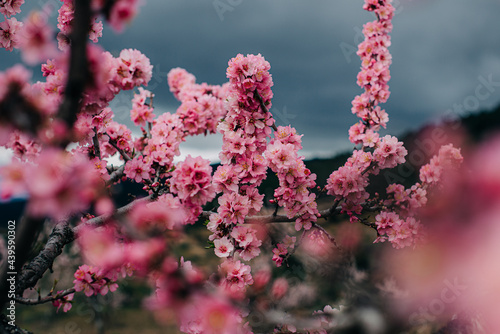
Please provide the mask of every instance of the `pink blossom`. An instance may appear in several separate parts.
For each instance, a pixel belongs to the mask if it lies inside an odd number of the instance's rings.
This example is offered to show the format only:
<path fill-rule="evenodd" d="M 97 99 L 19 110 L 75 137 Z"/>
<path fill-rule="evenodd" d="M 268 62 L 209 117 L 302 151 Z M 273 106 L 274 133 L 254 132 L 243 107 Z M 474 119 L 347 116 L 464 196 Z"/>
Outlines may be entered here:
<path fill-rule="evenodd" d="M 103 24 L 102 21 L 94 21 L 92 24 L 89 34 L 89 38 L 92 42 L 97 43 L 99 37 L 102 37 Z"/>
<path fill-rule="evenodd" d="M 18 21 L 15 17 L 8 19 L 3 20 L 5 21 L 0 22 L 0 46 L 4 48 L 9 51 L 11 51 L 19 46 L 20 34 L 21 30 L 22 32 L 23 23 Z"/>
<path fill-rule="evenodd" d="M 119 57 L 114 60 L 113 79 L 113 83 L 123 90 L 128 90 L 141 85 L 147 85 L 152 76 L 152 71 L 153 67 L 150 63 L 149 59 L 139 51 L 134 49 L 125 49 L 120 52 Z M 118 2 L 123 4 L 123 0 Z"/>
<path fill-rule="evenodd" d="M 256 238 L 255 234 L 252 241 L 252 242 L 242 248 L 241 251 L 239 248 L 237 251 L 241 259 L 245 261 L 249 261 L 257 257 L 261 253 L 260 246 L 262 245 L 262 241 Z"/>
<path fill-rule="evenodd" d="M 105 273 L 99 268 L 86 265 L 81 265 L 74 274 L 75 280 L 73 281 L 74 287 L 77 292 L 84 291 L 86 296 L 89 297 L 93 295 L 99 295 L 97 294 L 106 295 L 110 291 L 115 292 L 118 286 L 115 279 L 114 275 L 111 273 Z"/>
<path fill-rule="evenodd" d="M 46 15 L 40 12 L 32 12 L 25 21 L 23 26 L 20 32 L 19 45 L 22 51 L 22 56 L 24 61 L 30 64 L 34 64 L 52 57 L 56 54 L 56 47 L 53 38 L 53 30 L 48 24 Z"/>
<path fill-rule="evenodd" d="M 22 195 L 26 190 L 25 180 L 26 178 L 24 166 L 21 162 L 15 159 L 10 164 L 0 167 L 0 175 L 1 181 L 0 198 L 5 199 L 12 197 L 16 195 Z"/>
<path fill-rule="evenodd" d="M 179 92 L 187 86 L 194 85 L 195 83 L 195 76 L 188 72 L 184 69 L 180 68 L 174 68 L 169 71 L 167 78 L 170 90 L 176 98 L 179 98 Z"/>
<path fill-rule="evenodd" d="M 284 258 L 288 252 L 287 248 L 282 244 L 280 243 L 278 243 L 276 248 L 273 249 L 273 254 L 272 261 L 274 261 L 275 262 L 277 267 L 279 267 L 281 266 L 284 259 Z"/>
<path fill-rule="evenodd" d="M 220 165 L 217 169 L 215 173 L 213 178 L 213 182 L 215 186 L 216 191 L 220 192 L 227 191 L 238 192 L 238 176 L 234 173 L 234 169 L 229 165 Z"/>
<path fill-rule="evenodd" d="M 271 295 L 275 301 L 283 298 L 288 291 L 289 286 L 288 281 L 284 278 L 279 278 L 274 281 L 272 286 L 271 289 Z"/>
<path fill-rule="evenodd" d="M 247 246 L 248 245 L 252 242 L 253 238 L 252 234 L 250 233 L 249 232 L 248 228 L 243 226 L 238 226 L 234 228 L 233 229 L 230 235 L 238 242 L 238 246 L 243 247 Z"/>
<path fill-rule="evenodd" d="M 234 249 L 234 245 L 233 244 L 227 237 L 223 237 L 223 238 L 214 240 L 215 252 L 215 253 L 218 257 L 225 258 L 229 256 Z"/>
<path fill-rule="evenodd" d="M 159 237 L 155 237 L 144 240 L 135 240 L 126 244 L 124 249 L 125 263 L 129 263 L 138 275 L 145 276 L 152 270 L 153 266 L 157 265 L 158 261 L 164 257 L 166 247 L 165 240 Z"/>
<path fill-rule="evenodd" d="M 132 135 L 131 130 L 124 125 L 118 123 L 114 121 L 110 121 L 107 125 L 106 129 L 106 133 L 111 139 L 115 141 L 116 145 L 121 149 L 127 153 L 128 152 L 132 151 Z M 103 147 L 110 155 L 114 155 L 117 151 L 110 145 L 108 144 Z"/>
<path fill-rule="evenodd" d="M 238 55 L 230 60 L 228 64 L 228 68 L 226 74 L 230 81 L 234 90 L 239 91 L 238 100 L 250 109 L 258 109 L 260 104 L 254 97 L 254 91 L 257 91 L 263 99 L 268 109 L 271 107 L 272 92 L 270 88 L 273 84 L 271 76 L 269 73 L 270 65 L 261 55 L 248 55 L 245 57 L 239 53 Z"/>
<path fill-rule="evenodd" d="M 178 202 L 176 202 L 170 193 L 170 200 L 166 195 L 159 200 L 151 203 L 143 204 L 142 203 L 134 206 L 130 214 L 130 219 L 136 228 L 148 232 L 161 233 L 167 230 L 172 230 L 180 226 L 184 222 L 185 214 L 183 209 Z"/>
<path fill-rule="evenodd" d="M 26 175 L 25 182 L 30 198 L 28 205 L 28 209 L 31 214 L 38 217 L 46 215 L 57 219 L 61 219 L 72 213 L 85 210 L 96 197 L 100 188 L 104 185 L 102 180 L 96 172 L 91 162 L 85 158 L 79 155 L 70 156 L 67 152 L 52 150 L 44 150 L 37 158 L 34 165 L 26 166 Z"/>
<path fill-rule="evenodd" d="M 442 171 L 442 169 L 434 164 L 427 164 L 423 166 L 422 166 L 420 170 L 420 180 L 424 183 L 430 183 L 428 184 L 436 183 L 440 180 Z"/>
<path fill-rule="evenodd" d="M 271 278 L 271 272 L 270 267 L 264 267 L 264 268 L 256 272 L 253 276 L 254 282 L 253 286 L 252 286 L 254 290 L 260 291 L 264 289 L 270 280 Z"/>
<path fill-rule="evenodd" d="M 150 173 L 153 171 L 149 163 L 146 162 L 143 157 L 136 157 L 126 163 L 124 172 L 127 177 L 133 180 L 138 183 L 142 182 L 144 180 L 150 180 Z"/>
<path fill-rule="evenodd" d="M 74 5 L 72 1 L 63 1 L 63 5 L 61 7 L 58 11 L 59 15 L 58 16 L 58 22 L 57 27 L 61 32 L 61 33 L 66 36 L 70 36 L 69 35 L 71 31 L 71 24 L 74 18 Z"/>
<path fill-rule="evenodd" d="M 221 275 L 226 278 L 222 281 L 222 285 L 233 297 L 243 297 L 245 290 L 246 286 L 253 284 L 253 279 L 250 273 L 251 271 L 251 267 L 240 262 L 229 259 L 227 259 L 219 266 L 219 270 Z"/>
<path fill-rule="evenodd" d="M 276 133 L 275 131 L 275 136 L 279 142 L 283 143 L 284 144 L 291 144 L 294 146 L 294 150 L 297 151 L 301 149 L 302 149 L 301 140 L 302 135 L 298 135 L 295 128 L 294 128 L 289 125 L 289 126 L 284 127 L 282 126 L 278 126 Z"/>
<path fill-rule="evenodd" d="M 102 228 L 94 228 L 86 227 L 81 229 L 79 233 L 78 244 L 82 252 L 85 262 L 103 269 L 107 271 L 108 270 L 118 268 L 124 265 L 126 261 L 123 244 L 118 242 L 116 230 L 110 226 Z"/>
<path fill-rule="evenodd" d="M 119 32 L 123 31 L 125 25 L 132 20 L 137 13 L 138 9 L 137 9 L 140 2 L 137 0 L 119 0 L 114 2 L 110 10 L 108 19 L 110 24 L 112 28 Z"/>
<path fill-rule="evenodd" d="M 244 219 L 247 215 L 249 211 L 248 203 L 248 199 L 246 196 L 240 195 L 236 193 L 224 193 L 219 199 L 219 205 L 218 214 L 228 223 L 237 224 L 235 223 L 244 224 Z"/>
<path fill-rule="evenodd" d="M 173 192 L 179 195 L 182 200 L 189 205 L 195 205 L 199 206 L 203 205 L 215 197 L 215 191 L 213 186 L 211 183 L 211 173 L 212 169 L 209 161 L 198 157 L 193 158 L 189 154 L 184 161 L 177 164 L 175 171 L 172 174 L 171 187 Z"/>
<path fill-rule="evenodd" d="M 74 292 L 63 297 L 57 299 L 52 302 L 53 306 L 58 308 L 57 309 L 57 313 L 61 307 L 62 305 L 63 311 L 65 313 L 69 311 L 72 307 L 72 301 L 74 297 Z M 63 290 L 61 290 L 57 292 L 56 296 L 63 292 Z"/>
<path fill-rule="evenodd" d="M 441 147 L 437 155 L 433 157 L 429 163 L 421 167 L 420 172 L 420 179 L 423 183 L 434 184 L 440 181 L 443 177 L 445 173 L 451 173 L 457 170 L 460 166 L 463 160 L 460 150 L 454 147 L 450 144 Z"/>
<path fill-rule="evenodd" d="M 387 135 L 383 137 L 373 153 L 373 156 L 378 163 L 380 168 L 392 168 L 400 164 L 405 162 L 405 157 L 408 152 L 403 146 L 403 142 L 398 142 L 397 138 Z"/>
<path fill-rule="evenodd" d="M 3 1 L 0 5 L 0 14 L 2 14 L 8 18 L 12 16 L 21 12 L 20 7 L 24 2 L 24 0 L 5 0 L 7 1 Z"/>
<path fill-rule="evenodd" d="M 287 169 L 292 166 L 296 159 L 296 155 L 294 155 L 295 150 L 295 146 L 291 144 L 284 144 L 279 141 L 275 141 L 274 144 L 268 145 L 266 156 L 268 157 L 269 161 L 271 167 L 275 166 L 276 170 Z"/>
<path fill-rule="evenodd" d="M 242 324 L 242 318 L 238 310 L 227 299 L 222 296 L 208 295 L 196 295 L 191 303 L 180 310 L 180 329 L 185 332 L 191 334 L 200 333 L 207 334 L 249 334 Z"/>
<path fill-rule="evenodd" d="M 155 116 L 153 113 L 153 108 L 146 104 L 146 98 L 152 99 L 154 95 L 150 91 L 146 90 L 139 86 L 139 94 L 134 94 L 134 97 L 132 101 L 133 107 L 131 111 L 131 118 L 135 125 L 145 125 L 145 122 L 152 123 Z"/>

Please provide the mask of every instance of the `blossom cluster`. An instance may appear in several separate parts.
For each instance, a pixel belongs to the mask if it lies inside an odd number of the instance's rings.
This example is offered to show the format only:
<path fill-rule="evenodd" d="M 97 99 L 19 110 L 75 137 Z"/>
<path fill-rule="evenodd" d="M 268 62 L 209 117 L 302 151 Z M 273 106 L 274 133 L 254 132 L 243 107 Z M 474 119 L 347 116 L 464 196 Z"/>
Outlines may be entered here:
<path fill-rule="evenodd" d="M 20 32 L 22 28 L 23 23 L 19 21 L 14 17 L 9 18 L 5 18 L 4 21 L 0 22 L 0 47 L 4 48 L 8 51 L 12 51 L 15 48 L 19 47 Z M 6 7 L 0 7 L 2 10 Z"/>
<path fill-rule="evenodd" d="M 73 281 L 76 292 L 83 291 L 87 297 L 100 294 L 105 296 L 109 291 L 114 292 L 118 288 L 118 284 L 116 282 L 117 277 L 116 273 L 110 272 L 105 272 L 101 269 L 96 267 L 85 265 L 81 265 L 78 269 L 74 274 L 75 280 Z"/>
<path fill-rule="evenodd" d="M 24 142 L 31 142 L 36 136 L 39 140 L 45 140 L 51 136 L 50 131 L 54 132 L 58 131 L 56 127 L 50 128 L 51 123 L 49 121 L 50 117 L 54 115 L 57 109 L 57 101 L 51 98 L 47 98 L 41 86 L 30 84 L 32 74 L 24 67 L 18 64 L 8 69 L 4 72 L 0 72 L 0 110 L 2 110 L 0 117 L 2 124 L 0 128 L 0 143 L 16 150 L 14 143 L 16 138 L 22 137 Z M 23 109 L 19 108 L 14 112 L 9 112 L 8 106 L 13 104 L 23 104 L 27 107 Z M 16 151 L 22 151 L 20 148 Z"/>
<path fill-rule="evenodd" d="M 152 123 L 155 117 L 151 103 L 154 96 L 150 91 L 146 90 L 142 87 L 139 87 L 139 94 L 134 94 L 134 98 L 132 100 L 132 109 L 130 113 L 131 119 L 135 125 L 143 126 L 147 123 Z M 150 105 L 145 101 L 149 98 L 150 100 Z"/>
<path fill-rule="evenodd" d="M 173 166 L 173 161 L 174 157 L 180 154 L 179 147 L 180 143 L 184 140 L 183 127 L 182 123 L 177 114 L 171 114 L 167 112 L 162 114 L 155 119 L 151 131 L 151 136 L 143 142 L 137 142 L 136 148 L 141 151 L 145 157 L 149 158 L 148 162 L 155 166 L 161 166 L 166 170 L 170 170 Z"/>
<path fill-rule="evenodd" d="M 347 213 L 351 217 L 351 221 L 356 220 L 355 217 L 361 213 L 363 203 L 369 198 L 369 194 L 365 189 L 368 184 L 368 176 L 365 172 L 372 162 L 372 153 L 359 150 L 355 150 L 344 166 L 333 172 L 328 178 L 326 187 L 327 194 L 335 196 L 337 202 L 341 203 L 343 212 Z"/>
<path fill-rule="evenodd" d="M 369 174 L 378 174 L 381 169 L 392 168 L 404 162 L 407 151 L 396 137 L 388 135 L 381 138 L 377 132 L 381 127 L 385 127 L 388 120 L 387 113 L 378 105 L 387 101 L 390 93 L 388 83 L 390 78 L 389 67 L 391 63 L 391 56 L 388 50 L 390 43 L 391 22 L 394 11 L 391 0 L 379 1 L 365 0 L 364 9 L 375 13 L 378 19 L 364 25 L 363 34 L 365 38 L 359 46 L 357 54 L 361 57 L 361 70 L 358 75 L 358 85 L 366 91 L 355 97 L 352 103 L 352 112 L 362 119 L 349 129 L 349 139 L 356 145 L 361 144 L 362 148 L 355 150 L 344 166 L 333 172 L 328 179 L 326 187 L 327 194 L 335 196 L 337 204 L 341 203 L 342 211 L 350 216 L 352 222 L 357 220 L 370 194 L 365 190 L 369 183 Z"/>
<path fill-rule="evenodd" d="M 423 183 L 432 184 L 436 184 L 443 179 L 444 173 L 456 170 L 459 167 L 463 160 L 460 149 L 455 148 L 450 144 L 441 147 L 437 155 L 432 158 L 429 163 L 421 167 L 420 172 L 420 179 Z"/>
<path fill-rule="evenodd" d="M 267 163 L 263 156 L 271 131 L 270 126 L 275 123 L 269 112 L 261 107 L 261 103 L 270 106 L 272 79 L 268 71 L 270 67 L 269 63 L 260 55 L 249 55 L 245 57 L 240 54 L 229 61 L 227 73 L 230 85 L 227 107 L 228 111 L 223 121 L 219 124 L 218 129 L 223 135 L 223 144 L 222 151 L 219 156 L 223 164 L 216 169 L 213 180 L 217 191 L 224 193 L 219 198 L 219 207 L 216 214 L 212 214 L 207 228 L 213 233 L 209 240 L 214 240 L 217 256 L 228 257 L 233 250 L 245 260 L 249 260 L 259 254 L 261 242 L 258 238 L 253 228 L 236 226 L 243 223 L 246 216 L 260 211 L 263 205 L 263 195 L 259 194 L 257 188 L 266 176 Z"/>
<path fill-rule="evenodd" d="M 221 287 L 230 295 L 234 298 L 242 299 L 244 296 L 246 286 L 253 284 L 253 279 L 250 273 L 251 271 L 251 267 L 242 263 L 238 260 L 232 260 L 230 259 L 223 262 L 219 267 L 219 271 L 223 276 L 225 278 L 222 282 Z"/>
<path fill-rule="evenodd" d="M 291 250 L 295 248 L 296 237 L 294 237 L 286 236 L 281 244 L 279 242 L 273 250 L 273 254 L 272 261 L 274 261 L 277 267 L 280 267 L 288 253 L 290 252 L 289 249 Z"/>
<path fill-rule="evenodd" d="M 1 168 L 2 184 L 1 194 L 3 198 L 8 198 L 14 195 L 28 195 L 30 199 L 27 209 L 30 214 L 36 217 L 49 217 L 57 219 L 66 218 L 70 215 L 87 209 L 92 202 L 102 195 L 100 190 L 104 187 L 104 182 L 95 171 L 93 164 L 81 154 L 72 154 L 54 149 L 50 150 L 46 149 L 41 152 L 31 163 L 14 160 L 14 162 Z"/>
<path fill-rule="evenodd" d="M 22 51 L 23 60 L 30 63 L 35 63 L 54 56 L 56 49 L 53 39 L 53 30 L 47 23 L 48 19 L 47 14 L 49 7 L 45 8 L 43 12 L 39 11 L 33 12 L 24 22 L 20 22 L 13 16 L 20 13 L 20 8 L 25 0 L 5 0 L 0 3 L 0 12 L 4 17 L 4 21 L 0 23 L 0 46 L 11 52 L 15 48 L 20 48 Z M 103 26 L 102 21 L 97 20 L 97 14 L 103 14 L 110 26 L 116 30 L 121 31 L 126 23 L 132 19 L 137 12 L 137 8 L 140 2 L 136 0 L 125 0 L 113 1 L 111 5 L 102 0 L 93 0 L 91 6 L 95 14 L 91 19 L 91 23 L 88 34 L 90 38 L 95 44 L 102 35 Z M 67 50 L 69 49 L 72 26 L 74 18 L 74 4 L 72 0 L 61 0 L 62 5 L 58 11 L 57 27 L 61 31 L 57 34 L 57 38 L 60 50 Z"/>
<path fill-rule="evenodd" d="M 108 22 L 113 29 L 120 32 L 124 29 L 125 25 L 129 22 L 135 17 L 138 12 L 138 8 L 142 1 L 136 0 L 117 0 L 110 3 L 104 0 L 91 0 L 91 8 L 97 12 L 101 12 Z"/>
<path fill-rule="evenodd" d="M 261 101 L 270 110 L 273 94 L 271 88 L 273 84 L 271 75 L 269 74 L 270 64 L 260 54 L 256 55 L 249 54 L 246 57 L 240 54 L 230 60 L 226 75 L 230 79 L 231 88 L 236 94 L 237 101 L 244 110 L 259 110 Z M 260 95 L 260 99 L 255 97 L 256 94 Z"/>
<path fill-rule="evenodd" d="M 24 0 L 5 0 L 7 1 L 2 1 L 2 3 L 0 3 L 0 14 L 4 15 L 6 17 L 10 17 L 17 14 L 21 12 L 20 8 L 21 6 L 24 2 Z"/>
<path fill-rule="evenodd" d="M 174 230 L 184 223 L 186 219 L 186 207 L 182 205 L 179 197 L 175 197 L 171 194 L 165 194 L 160 196 L 157 201 L 149 203 L 140 203 L 135 205 L 129 216 L 134 227 L 140 231 L 147 232 L 153 235 L 157 235 L 169 230 Z"/>
<path fill-rule="evenodd" d="M 298 231 L 303 228 L 307 230 L 312 227 L 312 223 L 316 222 L 319 215 L 316 200 L 316 195 L 308 190 L 308 188 L 314 188 L 316 176 L 307 169 L 303 161 L 304 157 L 299 157 L 297 152 L 302 148 L 301 141 L 301 136 L 297 134 L 295 129 L 290 126 L 284 127 L 280 126 L 275 133 L 275 138 L 272 139 L 265 153 L 270 168 L 277 174 L 280 186 L 274 191 L 274 196 L 278 204 L 283 207 L 288 218 L 298 217 L 295 222 L 295 229 Z"/>
<path fill-rule="evenodd" d="M 176 112 L 184 125 L 184 130 L 190 135 L 194 135 L 212 133 L 216 132 L 218 123 L 225 114 L 224 103 L 227 93 L 228 85 L 227 83 L 221 86 L 217 85 L 209 85 L 205 83 L 197 84 L 194 76 L 181 68 L 175 68 L 169 71 L 167 78 L 170 90 L 181 103 Z"/>
<path fill-rule="evenodd" d="M 193 298 L 193 302 L 185 306 L 180 313 L 180 330 L 187 334 L 196 334 L 200 333 L 213 334 L 252 334 L 248 324 L 243 322 L 243 318 L 240 313 L 239 309 L 235 307 L 227 297 L 218 295 L 197 294 Z"/>
<path fill-rule="evenodd" d="M 366 91 L 362 94 L 355 97 L 352 103 L 352 112 L 363 120 L 353 126 L 350 131 L 350 139 L 353 143 L 358 144 L 362 143 L 366 146 L 373 147 L 372 142 L 377 139 L 377 135 L 372 132 L 378 130 L 380 126 L 385 127 L 388 120 L 387 113 L 377 104 L 386 102 L 390 94 L 387 84 L 390 78 L 389 67 L 391 63 L 391 56 L 388 49 L 391 43 L 389 34 L 392 29 L 392 25 L 391 21 L 394 13 L 394 8 L 391 4 L 392 0 L 385 0 L 379 1 L 365 0 L 364 9 L 376 13 L 377 20 L 365 24 L 363 28 L 364 41 L 359 44 L 357 53 L 360 57 L 362 66 L 357 78 L 358 85 Z"/>
<path fill-rule="evenodd" d="M 59 44 L 59 48 L 62 50 L 67 49 L 69 46 L 74 16 L 74 4 L 72 0 L 60 0 L 64 3 L 58 11 L 58 22 L 57 26 L 60 31 L 57 37 Z M 99 37 L 102 37 L 103 24 L 102 21 L 97 21 L 97 17 L 93 17 L 91 20 L 92 23 L 89 32 L 89 38 L 92 42 L 97 43 Z"/>
<path fill-rule="evenodd" d="M 163 317 L 167 314 L 163 311 L 168 308 L 169 319 L 174 316 L 177 321 L 182 332 L 190 334 L 206 333 L 217 334 L 221 333 L 232 334 L 250 334 L 248 323 L 244 323 L 240 311 L 233 303 L 231 294 L 222 286 L 216 287 L 214 292 L 203 289 L 204 277 L 200 270 L 193 266 L 191 262 L 181 257 L 179 264 L 173 257 L 166 257 L 155 274 L 156 289 L 154 295 L 147 299 L 145 304 L 151 311 L 160 311 L 158 316 Z M 233 281 L 224 281 L 229 285 L 234 284 L 234 292 L 239 284 L 236 280 L 243 282 L 250 280 L 249 267 L 238 262 L 225 264 L 228 276 Z"/>
<path fill-rule="evenodd" d="M 62 306 L 63 312 L 68 312 L 72 307 L 72 301 L 74 297 L 74 292 L 63 297 L 61 297 L 53 301 L 52 303 L 54 307 L 57 307 L 57 313 Z M 56 296 L 63 292 L 61 290 L 57 292 Z"/>
<path fill-rule="evenodd" d="M 401 248 L 417 244 L 426 239 L 426 234 L 419 220 L 414 218 L 428 201 L 428 192 L 426 188 L 433 186 L 439 181 L 443 181 L 445 172 L 451 174 L 459 167 L 463 159 L 460 150 L 449 144 L 441 147 L 437 155 L 433 157 L 429 163 L 423 166 L 420 170 L 420 178 L 423 183 L 417 183 L 409 189 L 405 189 L 403 185 L 393 184 L 388 186 L 386 192 L 388 197 L 383 202 L 384 207 L 392 209 L 392 211 L 382 210 L 375 218 L 375 224 L 379 237 L 375 240 L 378 242 L 389 241 L 396 248 Z"/>
<path fill-rule="evenodd" d="M 420 234 L 421 226 L 415 218 L 409 217 L 405 220 L 401 219 L 398 214 L 393 212 L 381 211 L 376 217 L 375 225 L 376 225 L 379 236 L 375 241 L 376 242 L 390 241 L 394 248 L 402 248 L 416 244 L 421 235 Z"/>
<path fill-rule="evenodd" d="M 197 157 L 193 158 L 189 154 L 184 161 L 178 163 L 175 169 L 172 173 L 171 184 L 171 191 L 178 195 L 185 210 L 190 212 L 190 216 L 187 221 L 193 224 L 202 211 L 202 206 L 213 199 L 215 196 L 215 190 L 212 184 L 212 179 L 211 175 L 212 169 L 210 165 L 210 161 Z"/>
<path fill-rule="evenodd" d="M 129 218 L 129 229 L 134 230 L 138 235 L 145 236 L 152 234 L 150 238 L 137 239 L 131 238 L 117 228 L 110 224 L 101 228 L 83 227 L 80 232 L 78 244 L 85 262 L 100 269 L 104 272 L 111 272 L 120 273 L 124 277 L 133 273 L 138 276 L 146 276 L 154 268 L 158 261 L 162 259 L 166 249 L 166 240 L 163 233 L 168 229 L 172 229 L 179 225 L 179 216 L 175 212 L 170 214 L 168 208 L 161 209 L 158 204 L 148 207 L 138 205 L 131 214 Z M 150 208 L 151 213 L 139 217 L 138 215 L 143 213 Z"/>

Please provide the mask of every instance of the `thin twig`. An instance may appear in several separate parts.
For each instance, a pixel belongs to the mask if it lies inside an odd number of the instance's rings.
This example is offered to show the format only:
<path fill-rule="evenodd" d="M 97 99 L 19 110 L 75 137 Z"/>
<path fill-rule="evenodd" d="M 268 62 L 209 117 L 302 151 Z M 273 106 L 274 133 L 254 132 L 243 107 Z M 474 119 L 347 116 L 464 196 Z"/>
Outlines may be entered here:
<path fill-rule="evenodd" d="M 124 164 L 110 174 L 110 179 L 106 181 L 105 185 L 107 186 L 111 185 L 121 179 L 124 173 L 125 163 Z"/>
<path fill-rule="evenodd" d="M 122 150 L 122 149 L 118 147 L 117 143 L 114 139 L 113 140 L 109 134 L 105 133 L 109 138 L 108 142 L 117 150 L 125 161 L 126 162 L 130 161 L 131 159 L 126 152 Z"/>
<path fill-rule="evenodd" d="M 84 222 L 73 228 L 73 232 L 76 238 L 78 238 L 79 234 L 84 228 L 91 227 L 95 228 L 103 225 L 110 219 L 114 217 L 121 216 L 131 211 L 134 206 L 140 203 L 146 202 L 150 202 L 154 197 L 154 195 L 150 195 L 145 197 L 137 199 L 122 207 L 116 210 L 114 213 L 106 215 L 102 215 L 88 220 Z"/>
<path fill-rule="evenodd" d="M 76 292 L 75 288 L 70 288 L 54 295 L 49 295 L 43 298 L 34 299 L 30 299 L 21 297 L 18 296 L 14 298 L 15 301 L 21 304 L 28 305 L 36 305 L 54 301 L 65 297 L 66 296 Z"/>
<path fill-rule="evenodd" d="M 337 249 L 341 250 L 341 248 L 337 243 L 334 237 L 320 225 L 314 222 L 313 223 L 313 227 L 319 230 L 325 234 L 332 243 Z"/>
<path fill-rule="evenodd" d="M 287 253 L 287 254 L 283 259 L 284 262 L 288 262 L 287 261 L 295 252 L 300 246 L 307 232 L 307 230 L 304 230 L 301 235 L 297 243 L 295 244 L 293 249 Z"/>

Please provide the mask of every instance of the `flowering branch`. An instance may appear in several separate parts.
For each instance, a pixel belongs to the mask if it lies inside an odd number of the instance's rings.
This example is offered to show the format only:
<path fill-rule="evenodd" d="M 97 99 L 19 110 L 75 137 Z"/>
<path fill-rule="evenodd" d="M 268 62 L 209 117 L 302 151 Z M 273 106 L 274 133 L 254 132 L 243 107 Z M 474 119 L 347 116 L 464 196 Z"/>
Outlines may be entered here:
<path fill-rule="evenodd" d="M 126 162 L 130 161 L 131 159 L 126 152 L 119 147 L 118 147 L 117 143 L 110 135 L 106 133 L 106 134 L 109 138 L 109 142 L 120 154 L 125 161 Z"/>
<path fill-rule="evenodd" d="M 270 215 L 254 216 L 249 216 L 245 217 L 244 222 L 246 224 L 256 224 L 279 223 L 283 223 L 294 222 L 303 215 L 292 216 L 291 218 L 285 215 L 274 215 L 274 213 Z M 341 213 L 341 209 L 342 208 L 338 207 L 334 210 L 328 209 L 324 209 L 326 210 L 319 211 L 320 217 L 325 218 L 332 217 Z M 200 218 L 206 220 L 210 218 L 210 216 L 214 212 L 207 211 L 203 211 L 200 216 Z"/>
<path fill-rule="evenodd" d="M 118 209 L 113 213 L 108 215 L 102 215 L 88 220 L 84 222 L 73 228 L 73 232 L 75 236 L 75 240 L 77 238 L 82 229 L 89 227 L 93 227 L 94 228 L 99 227 L 103 225 L 112 218 L 115 217 L 124 215 L 130 212 L 132 208 L 136 205 L 140 203 L 145 203 L 150 201 L 156 197 L 153 195 L 148 196 L 137 199 L 122 207 Z"/>
<path fill-rule="evenodd" d="M 65 290 L 56 294 L 57 295 L 49 295 L 43 298 L 33 299 L 24 298 L 19 296 L 15 298 L 15 301 L 21 304 L 28 305 L 34 305 L 41 304 L 58 300 L 65 297 L 66 296 L 76 292 L 75 288 L 72 288 Z"/>

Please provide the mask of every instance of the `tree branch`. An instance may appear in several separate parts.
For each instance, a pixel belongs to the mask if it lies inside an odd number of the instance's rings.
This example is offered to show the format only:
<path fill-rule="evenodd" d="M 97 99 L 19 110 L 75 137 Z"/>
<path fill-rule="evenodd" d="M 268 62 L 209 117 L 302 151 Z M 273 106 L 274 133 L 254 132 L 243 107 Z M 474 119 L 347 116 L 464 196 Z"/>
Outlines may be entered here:
<path fill-rule="evenodd" d="M 118 209 L 112 214 L 99 216 L 88 220 L 80 224 L 72 229 L 75 236 L 74 240 L 79 237 L 79 234 L 84 228 L 91 227 L 95 228 L 103 225 L 110 219 L 117 216 L 121 216 L 129 212 L 136 205 L 143 202 L 147 202 L 151 201 L 154 197 L 154 195 L 150 195 L 145 197 L 137 199 L 122 207 Z"/>
<path fill-rule="evenodd" d="M 61 254 L 64 246 L 74 240 L 74 235 L 73 231 L 66 221 L 57 224 L 50 235 L 48 240 L 42 251 L 29 263 L 23 267 L 17 278 L 16 287 L 16 294 L 21 296 L 26 289 L 34 286 L 43 275 L 47 269 L 52 268 L 53 263 L 55 258 Z"/>
<path fill-rule="evenodd" d="M 57 118 L 61 119 L 66 125 L 68 130 L 71 130 L 77 118 L 77 114 L 80 109 L 81 97 L 90 74 L 87 63 L 87 56 L 86 52 L 87 40 L 91 22 L 91 15 L 90 0 L 79 0 L 74 2 L 74 19 L 72 23 L 72 30 L 70 35 L 71 45 L 71 50 L 68 79 L 66 84 L 64 97 L 57 114 Z"/>
<path fill-rule="evenodd" d="M 19 224 L 18 228 L 16 230 L 15 240 L 16 250 L 15 263 L 14 268 L 10 268 L 10 265 L 7 260 L 3 261 L 3 264 L 0 276 L 0 307 L 3 308 L 8 299 L 8 293 L 10 289 L 10 285 L 6 278 L 15 275 L 20 272 L 23 265 L 27 261 L 34 243 L 43 225 L 44 221 L 43 219 L 37 219 L 30 217 L 25 213 Z"/>
<path fill-rule="evenodd" d="M 104 184 L 107 186 L 111 185 L 121 179 L 124 173 L 125 163 L 121 166 L 115 171 L 110 174 L 110 179 Z"/>
<path fill-rule="evenodd" d="M 62 252 L 65 245 L 73 241 L 79 237 L 79 233 L 86 227 L 97 227 L 101 226 L 112 217 L 119 216 L 127 213 L 131 210 L 133 206 L 141 202 L 151 201 L 152 196 L 142 198 L 138 199 L 118 209 L 112 215 L 104 215 L 90 219 L 72 229 L 67 222 L 62 222 L 57 224 L 50 235 L 48 240 L 42 251 L 28 264 L 24 266 L 17 279 L 16 288 L 16 294 L 21 296 L 26 289 L 34 287 L 38 281 L 48 269 L 52 267 L 54 261 Z"/>
<path fill-rule="evenodd" d="M 115 140 L 110 137 L 109 134 L 106 133 L 106 134 L 109 138 L 108 142 L 117 150 L 125 161 L 126 162 L 130 161 L 131 159 L 126 152 L 119 148 Z"/>
<path fill-rule="evenodd" d="M 285 215 L 278 215 L 270 214 L 272 215 L 253 216 L 249 216 L 245 218 L 244 223 L 247 224 L 258 224 L 277 223 L 281 223 L 294 222 L 301 216 L 299 215 L 290 218 Z M 334 210 L 328 209 L 319 211 L 320 217 L 322 218 L 326 218 L 334 216 L 340 214 L 341 208 L 339 207 Z M 200 217 L 205 220 L 209 219 L 211 214 L 215 213 L 208 211 L 203 211 Z"/>

